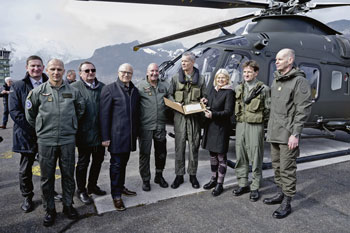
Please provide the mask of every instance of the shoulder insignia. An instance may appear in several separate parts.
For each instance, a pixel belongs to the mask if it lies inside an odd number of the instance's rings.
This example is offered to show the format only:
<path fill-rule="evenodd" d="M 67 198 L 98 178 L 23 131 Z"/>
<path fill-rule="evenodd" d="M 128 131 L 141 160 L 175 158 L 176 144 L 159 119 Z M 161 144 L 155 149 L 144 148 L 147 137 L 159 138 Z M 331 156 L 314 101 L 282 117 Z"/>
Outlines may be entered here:
<path fill-rule="evenodd" d="M 26 105 L 25 103 L 27 109 L 31 109 L 32 107 L 32 103 L 28 98 L 26 101 Z"/>
<path fill-rule="evenodd" d="M 309 88 L 306 82 L 302 82 L 301 87 L 300 85 L 300 90 L 302 94 L 307 94 L 309 89 Z"/>

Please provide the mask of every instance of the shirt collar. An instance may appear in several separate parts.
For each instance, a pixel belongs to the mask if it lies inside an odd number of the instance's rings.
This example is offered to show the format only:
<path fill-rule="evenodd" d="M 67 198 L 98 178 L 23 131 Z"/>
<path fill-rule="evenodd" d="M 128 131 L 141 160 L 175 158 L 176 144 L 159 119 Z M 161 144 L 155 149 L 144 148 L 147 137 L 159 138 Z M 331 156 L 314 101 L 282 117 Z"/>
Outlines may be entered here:
<path fill-rule="evenodd" d="M 34 88 L 38 86 L 43 83 L 43 81 L 42 76 L 39 81 L 38 79 L 38 81 L 31 77 L 30 78 L 30 82 L 31 80 L 32 85 Z"/>

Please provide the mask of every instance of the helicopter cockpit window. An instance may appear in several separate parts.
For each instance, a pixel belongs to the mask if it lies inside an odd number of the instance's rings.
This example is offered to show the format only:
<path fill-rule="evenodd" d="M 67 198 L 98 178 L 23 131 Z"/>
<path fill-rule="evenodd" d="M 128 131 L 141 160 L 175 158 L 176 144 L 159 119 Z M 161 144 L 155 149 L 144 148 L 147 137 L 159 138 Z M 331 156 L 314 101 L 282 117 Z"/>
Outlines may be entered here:
<path fill-rule="evenodd" d="M 249 60 L 249 58 L 243 55 L 235 53 L 231 53 L 228 58 L 224 67 L 229 73 L 230 75 L 230 84 L 234 87 L 236 87 L 238 83 L 238 82 L 242 80 L 242 72 L 243 68 L 242 67 L 245 62 Z"/>
<path fill-rule="evenodd" d="M 221 42 L 220 43 L 220 44 L 224 44 L 238 46 L 243 46 L 248 45 L 248 41 L 245 37 L 241 36 L 237 37 L 236 37 L 225 40 Z"/>
<path fill-rule="evenodd" d="M 306 75 L 306 79 L 307 79 L 310 85 L 311 89 L 312 99 L 314 100 L 318 98 L 319 94 L 319 90 L 320 74 L 320 70 L 317 68 L 312 66 L 306 65 L 300 65 L 300 69 L 304 71 Z"/>
<path fill-rule="evenodd" d="M 332 77 L 331 86 L 331 90 L 333 90 L 333 91 L 341 89 L 342 85 L 342 73 L 339 71 L 332 71 Z"/>
<path fill-rule="evenodd" d="M 214 48 L 197 48 L 191 51 L 196 55 L 195 67 L 199 70 L 200 74 L 204 76 L 206 83 L 207 86 L 208 84 L 212 73 L 215 69 L 217 63 L 222 53 L 222 50 Z M 181 67 L 181 59 L 180 59 L 175 62 L 173 66 L 167 70 L 165 76 L 167 77 L 167 81 L 170 82 L 171 78 L 178 72 Z"/>

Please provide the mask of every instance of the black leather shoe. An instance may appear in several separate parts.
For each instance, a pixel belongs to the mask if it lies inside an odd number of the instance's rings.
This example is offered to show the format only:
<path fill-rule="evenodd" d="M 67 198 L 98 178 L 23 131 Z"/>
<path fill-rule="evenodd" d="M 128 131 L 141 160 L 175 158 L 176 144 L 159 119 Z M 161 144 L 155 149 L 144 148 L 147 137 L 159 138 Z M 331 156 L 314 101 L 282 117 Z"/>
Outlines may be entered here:
<path fill-rule="evenodd" d="M 291 197 L 285 196 L 280 206 L 272 215 L 274 218 L 281 219 L 286 217 L 292 212 L 290 203 L 291 201 Z"/>
<path fill-rule="evenodd" d="M 142 190 L 147 192 L 151 190 L 150 182 L 148 181 L 144 181 L 142 186 Z"/>
<path fill-rule="evenodd" d="M 213 197 L 214 196 L 218 196 L 222 193 L 224 189 L 223 188 L 223 184 L 218 183 L 215 188 L 212 192 Z"/>
<path fill-rule="evenodd" d="M 263 203 L 268 205 L 281 204 L 283 200 L 284 196 L 285 195 L 281 192 L 278 193 L 274 196 L 269 198 L 265 198 L 263 201 Z"/>
<path fill-rule="evenodd" d="M 55 210 L 50 210 L 52 211 L 46 211 L 46 213 L 44 217 L 43 224 L 45 227 L 52 226 L 54 224 L 55 220 L 57 214 Z"/>
<path fill-rule="evenodd" d="M 259 197 L 260 197 L 259 192 L 258 190 L 252 190 L 250 193 L 250 201 L 254 202 L 258 201 Z"/>
<path fill-rule="evenodd" d="M 171 188 L 176 189 L 183 183 L 184 183 L 184 179 L 182 175 L 177 175 L 174 181 L 171 185 Z"/>
<path fill-rule="evenodd" d="M 63 213 L 70 219 L 77 219 L 79 215 L 78 214 L 78 213 L 75 208 L 71 205 L 72 206 L 63 206 Z"/>
<path fill-rule="evenodd" d="M 78 197 L 80 200 L 82 202 L 87 205 L 89 205 L 93 203 L 93 201 L 91 197 L 85 192 L 84 192 L 79 193 L 78 191 Z"/>
<path fill-rule="evenodd" d="M 154 183 L 158 184 L 161 186 L 159 187 L 166 188 L 169 186 L 167 182 L 165 180 L 161 173 L 156 173 L 156 175 L 154 179 Z"/>
<path fill-rule="evenodd" d="M 136 192 L 129 190 L 128 189 L 124 187 L 122 191 L 122 194 L 126 196 L 135 196 L 138 194 Z"/>
<path fill-rule="evenodd" d="M 193 188 L 197 189 L 200 188 L 200 185 L 196 177 L 196 175 L 190 175 L 190 183 L 191 183 Z"/>
<path fill-rule="evenodd" d="M 217 183 L 217 179 L 213 177 L 212 177 L 210 181 L 202 187 L 207 190 L 214 188 L 215 186 L 216 188 Z"/>
<path fill-rule="evenodd" d="M 34 205 L 32 201 L 32 198 L 28 197 L 25 197 L 25 198 L 21 206 L 21 208 L 25 213 L 29 213 L 29 212 L 33 211 L 34 207 Z"/>
<path fill-rule="evenodd" d="M 105 191 L 100 189 L 100 187 L 96 186 L 93 188 L 88 188 L 88 194 L 94 194 L 100 196 L 106 195 L 108 193 Z"/>
<path fill-rule="evenodd" d="M 55 190 L 54 193 L 54 200 L 57 201 L 62 201 L 62 195 L 58 194 Z"/>
<path fill-rule="evenodd" d="M 234 197 L 235 196 L 239 196 L 245 193 L 251 192 L 250 191 L 250 187 L 248 186 L 244 186 L 246 187 L 238 187 L 237 189 L 233 190 Z"/>

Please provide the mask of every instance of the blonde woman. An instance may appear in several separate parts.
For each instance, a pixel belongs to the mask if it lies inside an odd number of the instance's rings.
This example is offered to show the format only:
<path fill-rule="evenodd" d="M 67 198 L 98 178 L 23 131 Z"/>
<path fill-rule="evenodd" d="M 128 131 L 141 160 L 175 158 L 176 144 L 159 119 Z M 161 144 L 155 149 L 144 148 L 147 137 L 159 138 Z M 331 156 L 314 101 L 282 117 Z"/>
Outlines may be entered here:
<path fill-rule="evenodd" d="M 215 87 L 208 96 L 207 110 L 205 112 L 206 121 L 204 130 L 204 134 L 202 142 L 202 147 L 210 152 L 210 161 L 212 176 L 209 182 L 202 187 L 205 189 L 210 189 L 215 188 L 212 192 L 212 196 L 219 196 L 223 191 L 223 184 L 227 166 L 227 155 L 229 140 L 229 134 L 231 129 L 230 124 L 230 119 L 234 110 L 234 104 L 235 102 L 233 89 L 229 84 L 230 77 L 228 71 L 224 69 L 219 69 L 215 76 L 214 85 Z"/>

